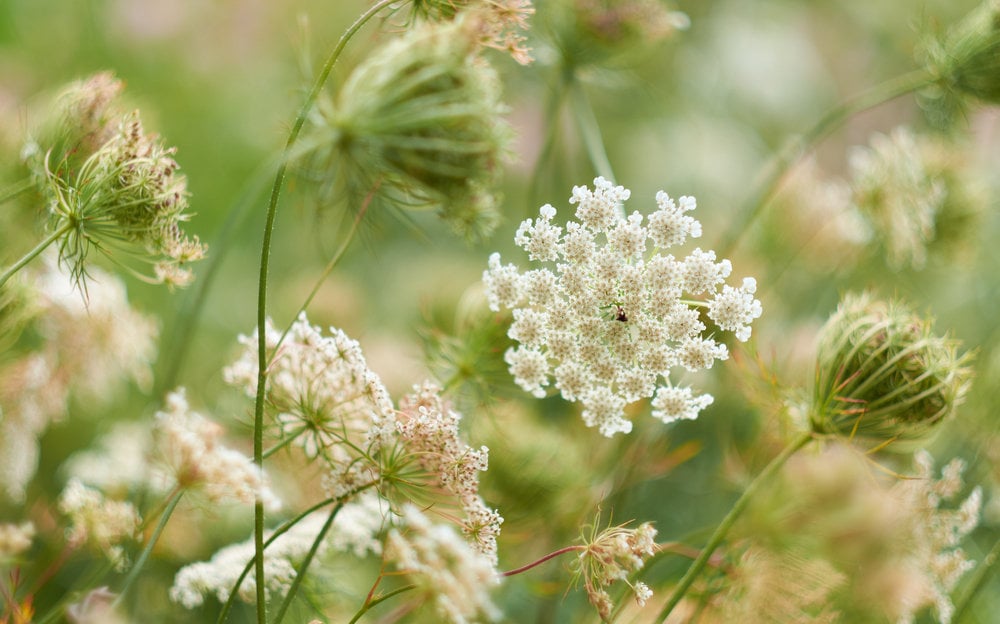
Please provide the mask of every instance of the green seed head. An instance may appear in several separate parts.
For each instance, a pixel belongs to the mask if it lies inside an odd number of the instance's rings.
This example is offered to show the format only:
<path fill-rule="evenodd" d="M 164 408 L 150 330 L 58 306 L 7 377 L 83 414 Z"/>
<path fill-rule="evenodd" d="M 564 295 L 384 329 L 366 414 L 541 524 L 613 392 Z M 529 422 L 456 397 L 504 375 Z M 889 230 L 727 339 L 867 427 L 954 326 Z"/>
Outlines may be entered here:
<path fill-rule="evenodd" d="M 846 296 L 821 331 L 817 362 L 817 377 L 810 418 L 813 431 L 863 439 L 880 448 L 894 442 L 918 442 L 924 440 L 940 423 L 951 415 L 962 401 L 969 387 L 970 369 L 966 366 L 968 355 L 958 355 L 958 341 L 933 335 L 930 321 L 922 318 L 900 303 L 875 301 L 867 294 Z"/>
<path fill-rule="evenodd" d="M 937 95 L 931 99 L 941 100 L 946 103 L 950 95 L 967 96 L 991 103 L 1000 103 L 1000 3 L 996 0 L 986 0 L 941 37 L 932 40 L 922 49 L 926 65 L 936 79 Z"/>
<path fill-rule="evenodd" d="M 497 221 L 495 188 L 510 132 L 501 117 L 498 82 L 494 72 L 479 55 L 478 32 L 472 21 L 460 19 L 446 24 L 425 24 L 384 46 L 358 67 L 340 89 L 338 99 L 320 104 L 312 118 L 311 136 L 303 141 L 312 148 L 310 157 L 315 168 L 334 172 L 335 183 L 323 192 L 333 198 L 340 196 L 357 205 L 370 198 L 387 200 L 398 207 L 434 207 L 458 232 L 471 237 L 483 236 L 491 232 Z"/>

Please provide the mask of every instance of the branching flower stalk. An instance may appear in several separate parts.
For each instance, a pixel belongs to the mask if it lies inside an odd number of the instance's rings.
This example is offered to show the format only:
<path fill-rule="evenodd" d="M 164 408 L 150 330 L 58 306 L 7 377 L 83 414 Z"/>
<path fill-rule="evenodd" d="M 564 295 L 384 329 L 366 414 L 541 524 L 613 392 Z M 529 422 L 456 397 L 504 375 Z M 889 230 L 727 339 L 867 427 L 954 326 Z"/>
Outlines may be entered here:
<path fill-rule="evenodd" d="M 267 314 L 267 286 L 271 241 L 278 202 L 284 182 L 287 164 L 283 158 L 276 173 L 267 208 L 261 254 L 259 277 L 257 311 L 258 337 L 258 387 L 254 411 L 254 463 L 261 469 L 263 464 L 263 427 L 264 405 L 267 371 L 267 343 L 265 337 Z M 346 45 L 362 26 L 384 9 L 393 4 L 393 0 L 380 0 L 359 17 L 345 32 L 327 59 L 308 94 L 292 126 L 284 150 L 286 156 L 290 153 L 315 102 Z M 267 624 L 264 559 L 264 502 L 258 499 L 254 507 L 255 575 L 256 579 L 256 614 L 258 624 Z"/>

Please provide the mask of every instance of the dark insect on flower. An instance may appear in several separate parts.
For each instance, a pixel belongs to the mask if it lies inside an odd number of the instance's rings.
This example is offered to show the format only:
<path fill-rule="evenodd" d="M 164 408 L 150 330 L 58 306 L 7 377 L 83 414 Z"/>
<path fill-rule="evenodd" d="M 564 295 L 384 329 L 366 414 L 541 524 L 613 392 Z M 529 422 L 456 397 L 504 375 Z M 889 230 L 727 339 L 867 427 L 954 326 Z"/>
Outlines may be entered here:
<path fill-rule="evenodd" d="M 616 309 L 615 320 L 622 322 L 627 322 L 628 318 L 624 310 L 621 305 L 615 305 Z"/>

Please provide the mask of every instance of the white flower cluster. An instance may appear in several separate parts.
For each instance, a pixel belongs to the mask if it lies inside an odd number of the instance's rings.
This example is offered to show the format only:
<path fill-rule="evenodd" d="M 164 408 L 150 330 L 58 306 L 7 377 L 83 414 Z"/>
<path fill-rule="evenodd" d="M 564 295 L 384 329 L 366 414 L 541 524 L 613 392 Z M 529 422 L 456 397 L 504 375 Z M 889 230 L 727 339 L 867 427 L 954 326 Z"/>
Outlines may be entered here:
<path fill-rule="evenodd" d="M 170 473 L 171 487 L 196 488 L 202 491 L 214 502 L 230 500 L 253 504 L 259 495 L 267 509 L 276 510 L 281 506 L 280 501 L 267 485 L 265 477 L 257 466 L 244 454 L 219 444 L 224 431 L 221 426 L 210 421 L 200 414 L 191 410 L 182 389 L 169 394 L 166 400 L 166 410 L 156 413 L 159 441 L 159 451 Z"/>
<path fill-rule="evenodd" d="M 974 561 L 967 559 L 959 544 L 978 525 L 982 506 L 982 489 L 978 487 L 955 509 L 941 509 L 941 503 L 952 501 L 963 487 L 962 474 L 966 468 L 964 460 L 954 459 L 943 468 L 941 479 L 935 479 L 933 458 L 924 450 L 915 455 L 917 470 L 915 478 L 901 481 L 895 488 L 898 500 L 913 513 L 913 537 L 908 542 L 913 550 L 906 566 L 912 574 L 924 581 L 918 585 L 922 590 L 914 599 L 898 620 L 898 624 L 910 624 L 921 607 L 933 604 L 939 623 L 948 624 L 955 612 L 950 596 L 961 577 L 975 566 Z"/>
<path fill-rule="evenodd" d="M 714 361 L 728 359 L 728 348 L 707 335 L 701 312 L 720 330 L 731 331 L 741 342 L 750 338 L 752 321 L 761 315 L 761 303 L 754 298 L 756 280 L 747 277 L 739 288 L 723 285 L 732 270 L 729 260 L 716 261 L 715 252 L 696 249 L 683 259 L 660 253 L 701 235 L 701 224 L 687 213 L 697 206 L 693 197 L 683 197 L 675 201 L 662 191 L 656 195 L 657 209 L 643 226 L 643 216 L 637 212 L 624 219 L 620 208 L 630 191 L 597 177 L 593 188 L 574 187 L 571 199 L 579 222 L 569 222 L 565 229 L 551 222 L 557 211 L 550 205 L 543 206 L 537 219 L 522 222 L 514 241 L 528 252 L 529 260 L 551 265 L 522 272 L 512 264 L 502 265 L 499 254 L 493 253 L 483 277 L 491 310 L 512 309 L 514 319 L 508 335 L 521 344 L 504 354 L 511 373 L 522 388 L 540 398 L 552 382 L 566 400 L 582 402 L 584 422 L 607 436 L 630 431 L 632 423 L 624 418 L 625 405 L 655 395 L 653 415 L 665 422 L 692 418 L 713 400 L 710 395 L 694 396 L 689 388 L 675 388 L 669 381 L 670 370 L 679 365 L 691 372 L 712 367 Z M 667 384 L 657 385 L 661 376 Z"/>
<path fill-rule="evenodd" d="M 137 533 L 141 521 L 138 513 L 131 503 L 125 501 L 107 500 L 100 491 L 88 487 L 73 478 L 67 485 L 60 496 L 59 505 L 60 512 L 70 517 L 71 525 L 67 532 L 67 540 L 72 547 L 79 547 L 88 543 L 95 545 L 103 551 L 119 571 L 124 570 L 127 564 L 126 554 L 120 543 L 131 538 Z"/>
<path fill-rule="evenodd" d="M 401 527 L 390 530 L 386 543 L 386 559 L 394 562 L 397 568 L 413 577 L 434 599 L 435 604 L 443 617 L 454 624 L 463 624 L 485 620 L 495 621 L 502 615 L 490 598 L 490 590 L 499 584 L 500 578 L 491 559 L 474 549 L 447 524 L 435 524 L 416 506 L 407 503 L 401 513 Z"/>
<path fill-rule="evenodd" d="M 414 393 L 405 397 L 400 403 L 400 412 L 396 421 L 399 436 L 405 450 L 431 477 L 434 486 L 440 487 L 456 497 L 465 515 L 462 525 L 462 530 L 474 547 L 496 566 L 497 560 L 497 539 L 503 519 L 497 511 L 487 507 L 479 494 L 479 473 L 488 469 L 488 448 L 472 449 L 461 439 L 459 431 L 460 414 L 452 410 L 440 396 L 441 389 L 430 382 L 414 387 Z"/>
<path fill-rule="evenodd" d="M 170 592 L 173 601 L 189 609 L 202 605 L 206 596 L 214 595 L 220 602 L 226 602 L 244 568 L 256 556 L 253 539 L 220 549 L 209 561 L 191 564 L 178 571 Z M 385 514 L 382 501 L 373 493 L 361 496 L 355 501 L 344 505 L 339 511 L 330 530 L 317 548 L 317 556 L 321 557 L 329 551 L 350 552 L 360 557 L 368 553 L 381 554 L 381 543 L 376 537 L 382 528 Z M 274 540 L 264 551 L 264 561 L 266 590 L 269 596 L 286 594 L 296 575 L 295 565 L 307 555 L 327 519 L 329 511 L 319 511 L 311 514 Z M 257 584 L 251 572 L 245 576 L 238 589 L 238 596 L 246 602 L 253 603 Z"/>
<path fill-rule="evenodd" d="M 871 223 L 873 231 L 881 240 L 886 249 L 888 262 L 893 268 L 911 267 L 920 270 L 926 261 L 928 243 L 935 238 L 937 217 L 945 202 L 947 194 L 944 184 L 928 172 L 916 136 L 906 127 L 897 127 L 889 135 L 875 134 L 870 141 L 870 147 L 855 147 L 849 157 L 853 202 Z"/>
<path fill-rule="evenodd" d="M 265 329 L 265 339 L 272 358 L 268 371 L 266 398 L 283 436 L 293 438 L 309 459 L 321 456 L 334 463 L 349 463 L 355 455 L 348 447 L 359 444 L 385 421 L 392 419 L 393 407 L 388 394 L 378 377 L 368 368 L 359 344 L 338 329 L 331 328 L 331 336 L 323 336 L 320 328 L 310 324 L 303 312 L 278 347 L 281 336 L 268 319 Z M 258 365 L 258 340 L 256 332 L 249 336 L 239 336 L 244 349 L 238 360 L 223 372 L 227 383 L 244 388 L 249 397 L 255 396 L 257 389 Z"/>
<path fill-rule="evenodd" d="M 20 524 L 6 523 L 0 523 L 0 561 L 6 561 L 20 555 L 26 551 L 31 547 L 36 531 L 33 523 L 29 521 Z"/>

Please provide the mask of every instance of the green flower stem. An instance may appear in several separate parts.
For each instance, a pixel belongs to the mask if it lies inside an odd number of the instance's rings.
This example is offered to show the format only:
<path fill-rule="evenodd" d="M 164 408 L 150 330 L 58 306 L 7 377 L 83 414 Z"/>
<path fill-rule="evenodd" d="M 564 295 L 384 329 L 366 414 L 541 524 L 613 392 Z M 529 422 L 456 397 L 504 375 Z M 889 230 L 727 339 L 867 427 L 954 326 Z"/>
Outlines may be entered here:
<path fill-rule="evenodd" d="M 348 624 L 354 624 L 367 612 L 373 607 L 390 598 L 408 591 L 415 589 L 418 585 L 410 584 L 393 590 L 377 598 L 367 601 L 351 619 Z"/>
<path fill-rule="evenodd" d="M 897 77 L 849 99 L 828 112 L 812 127 L 803 134 L 788 141 L 780 152 L 773 157 L 767 169 L 762 172 L 754 192 L 741 207 L 732 220 L 728 232 L 717 249 L 721 257 L 729 257 L 743 235 L 775 193 L 780 183 L 792 166 L 827 136 L 853 116 L 857 114 L 927 86 L 936 80 L 925 70 L 921 69 Z"/>
<path fill-rule="evenodd" d="M 0 204 L 2 204 L 13 199 L 26 192 L 34 187 L 34 182 L 30 178 L 20 183 L 0 192 Z"/>
<path fill-rule="evenodd" d="M 363 205 L 355 217 L 346 238 L 327 264 L 311 291 L 293 317 L 292 321 L 282 333 L 273 352 L 275 356 L 298 316 L 304 312 L 318 293 L 321 287 L 344 254 L 353 240 L 377 190 L 377 185 L 367 196 Z"/>
<path fill-rule="evenodd" d="M 347 497 L 355 495 L 378 484 L 375 481 L 358 487 L 342 497 L 325 499 L 311 506 L 275 529 L 263 544 L 265 548 L 269 546 L 282 535 L 288 531 L 310 514 L 331 503 L 335 503 L 339 506 Z M 244 579 L 254 567 L 257 556 L 255 555 L 245 566 L 243 570 L 235 582 L 227 600 L 222 609 L 217 619 L 217 624 L 222 624 L 226 621 L 239 593 L 239 589 Z"/>
<path fill-rule="evenodd" d="M 170 498 L 155 528 L 146 545 L 133 565 L 127 576 L 117 597 L 114 604 L 119 604 L 138 577 L 163 531 L 172 514 L 183 495 L 185 491 L 184 489 L 177 489 Z"/>
<path fill-rule="evenodd" d="M 998 540 L 991 550 L 977 567 L 969 582 L 969 587 L 955 606 L 955 609 L 952 621 L 957 624 L 961 624 L 963 618 L 968 612 L 973 599 L 980 589 L 985 585 L 988 578 L 1000 555 L 1000 540 Z"/>
<path fill-rule="evenodd" d="M 546 125 L 545 136 L 530 180 L 528 193 L 529 203 L 533 204 L 539 200 L 540 185 L 543 171 L 551 156 L 556 144 L 560 122 L 560 115 L 568 86 L 573 80 L 572 69 L 565 68 L 560 72 L 558 83 L 552 87 L 545 106 L 544 121 Z"/>
<path fill-rule="evenodd" d="M 338 503 L 331 510 L 326 521 L 314 540 L 300 567 L 297 572 L 288 592 L 279 608 L 274 620 L 274 624 L 280 624 L 301 584 L 306 572 L 321 544 L 332 525 L 336 516 L 343 506 L 343 503 Z"/>
<path fill-rule="evenodd" d="M 258 330 L 258 382 L 254 413 L 254 462 L 260 468 L 263 464 L 263 419 L 266 382 L 267 346 L 264 334 L 266 321 L 267 283 L 271 242 L 279 197 L 283 186 L 288 160 L 282 157 L 275 176 L 267 209 L 261 252 L 258 292 L 257 318 Z M 395 0 L 380 0 L 359 17 L 345 32 L 326 61 L 297 115 L 285 145 L 284 154 L 289 154 L 298 137 L 309 113 L 340 55 L 348 42 L 360 28 L 383 9 L 392 5 Z M 254 507 L 254 527 L 257 624 L 267 624 L 264 562 L 263 558 L 264 542 L 264 516 L 263 501 L 258 497 Z"/>
<path fill-rule="evenodd" d="M 39 255 L 54 242 L 71 230 L 74 226 L 73 221 L 66 221 L 61 227 L 54 231 L 3 273 L 0 277 L 0 289 L 15 274 L 32 260 Z"/>
<path fill-rule="evenodd" d="M 792 455 L 814 438 L 812 432 L 805 432 L 794 440 L 778 455 L 753 479 L 718 526 L 701 552 L 682 578 L 659 615 L 658 619 L 662 624 L 680 601 L 704 567 L 760 486 L 779 470 Z"/>
<path fill-rule="evenodd" d="M 587 153 L 592 165 L 599 175 L 612 182 L 616 181 L 610 162 L 605 149 L 598 122 L 592 107 L 582 86 L 578 80 L 571 80 L 568 86 L 575 115 L 584 143 Z"/>

